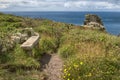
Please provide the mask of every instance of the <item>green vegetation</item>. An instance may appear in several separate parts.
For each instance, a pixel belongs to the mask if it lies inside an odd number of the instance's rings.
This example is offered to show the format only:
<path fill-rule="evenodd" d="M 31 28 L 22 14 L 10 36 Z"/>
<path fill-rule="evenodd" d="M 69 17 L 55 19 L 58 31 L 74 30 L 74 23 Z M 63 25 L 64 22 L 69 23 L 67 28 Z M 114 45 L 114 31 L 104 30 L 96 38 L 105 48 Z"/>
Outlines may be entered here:
<path fill-rule="evenodd" d="M 51 54 L 53 53 L 57 53 L 61 56 L 65 63 L 63 71 L 63 79 L 66 80 L 120 80 L 120 75 L 119 77 L 120 71 L 120 38 L 116 36 L 110 35 L 102 31 L 86 29 L 82 27 L 73 25 L 71 24 L 67 24 L 58 22 L 54 22 L 50 20 L 42 19 L 38 19 L 24 18 L 22 17 L 5 14 L 0 13 L 0 80 L 43 80 L 45 74 L 39 71 L 40 65 L 41 65 L 39 61 L 41 57 L 42 54 L 46 53 Z M 41 38 L 39 42 L 39 49 L 34 48 L 32 51 L 32 55 L 31 56 L 20 48 L 20 44 L 15 44 L 14 48 L 12 45 L 13 45 L 10 41 L 10 36 L 15 33 L 26 27 L 31 27 L 37 32 L 40 34 Z"/>
<path fill-rule="evenodd" d="M 67 58 L 67 59 L 64 66 L 64 71 L 63 69 L 64 74 L 63 78 L 66 80 L 119 80 L 120 78 L 119 74 L 120 72 L 120 52 L 119 54 L 120 48 L 119 49 L 120 45 L 119 47 L 120 42 L 120 38 L 119 38 L 115 36 L 109 35 L 101 32 L 88 30 L 83 30 L 73 29 L 75 30 L 71 30 L 69 36 L 68 35 L 68 40 L 66 40 L 64 44 L 69 45 L 67 44 L 71 44 L 72 47 L 74 45 L 76 52 L 73 57 Z M 68 52 L 69 52 L 72 50 L 70 49 Z M 64 50 L 66 50 L 65 47 Z M 65 53 L 67 53 L 66 51 Z"/>

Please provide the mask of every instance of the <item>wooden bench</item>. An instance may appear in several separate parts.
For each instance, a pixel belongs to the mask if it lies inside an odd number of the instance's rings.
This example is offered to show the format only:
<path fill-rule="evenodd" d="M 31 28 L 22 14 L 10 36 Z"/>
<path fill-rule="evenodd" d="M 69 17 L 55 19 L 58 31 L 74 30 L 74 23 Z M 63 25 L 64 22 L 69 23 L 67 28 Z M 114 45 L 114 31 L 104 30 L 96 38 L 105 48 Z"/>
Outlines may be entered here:
<path fill-rule="evenodd" d="M 36 33 L 37 35 L 36 36 L 32 36 L 21 45 L 21 49 L 22 48 L 25 50 L 30 50 L 34 48 L 32 47 L 35 47 L 38 43 L 39 45 L 39 41 L 40 37 L 38 33 Z"/>

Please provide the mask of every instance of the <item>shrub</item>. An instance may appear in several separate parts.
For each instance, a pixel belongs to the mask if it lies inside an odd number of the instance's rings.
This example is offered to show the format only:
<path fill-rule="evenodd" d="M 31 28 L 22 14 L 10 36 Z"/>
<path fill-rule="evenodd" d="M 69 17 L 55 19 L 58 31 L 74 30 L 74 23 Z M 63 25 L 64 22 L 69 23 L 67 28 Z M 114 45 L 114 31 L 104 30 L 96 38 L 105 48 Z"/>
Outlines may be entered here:
<path fill-rule="evenodd" d="M 65 63 L 63 72 L 64 74 L 63 79 L 66 80 L 119 80 L 120 78 L 118 74 L 120 70 L 120 66 L 118 60 L 117 61 L 111 60 L 109 59 L 111 58 L 103 58 L 89 59 L 83 60 L 75 57 L 71 59 L 70 59 Z"/>
<path fill-rule="evenodd" d="M 47 37 L 49 38 L 41 38 L 40 43 L 40 51 L 42 51 L 42 53 L 54 53 L 54 51 L 56 48 L 55 39 L 53 38 Z"/>
<path fill-rule="evenodd" d="M 71 57 L 69 56 L 75 55 L 75 51 L 76 51 L 73 45 L 63 45 L 60 49 L 59 47 L 58 53 L 62 56 L 60 57 L 66 58 Z"/>
<path fill-rule="evenodd" d="M 3 64 L 4 62 L 4 64 L 10 60 L 10 58 L 8 54 L 0 54 L 0 64 Z"/>
<path fill-rule="evenodd" d="M 20 24 L 22 23 L 13 23 L 8 26 L 11 27 L 19 28 L 24 27 Z"/>
<path fill-rule="evenodd" d="M 43 54 L 42 51 L 41 51 L 39 46 L 36 46 L 32 51 L 32 56 L 37 60 L 39 60 L 40 59 L 42 54 Z"/>
<path fill-rule="evenodd" d="M 36 68 L 40 67 L 40 66 L 39 62 L 35 59 L 34 58 L 34 57 L 29 56 L 30 54 L 24 52 L 26 51 L 22 51 L 24 50 L 20 48 L 18 44 L 15 49 L 12 53 L 8 54 L 10 55 L 10 59 L 9 64 L 10 64 L 17 67 L 21 67 L 22 66 L 28 68 L 26 67 L 30 68 L 28 67 L 32 68 Z"/>

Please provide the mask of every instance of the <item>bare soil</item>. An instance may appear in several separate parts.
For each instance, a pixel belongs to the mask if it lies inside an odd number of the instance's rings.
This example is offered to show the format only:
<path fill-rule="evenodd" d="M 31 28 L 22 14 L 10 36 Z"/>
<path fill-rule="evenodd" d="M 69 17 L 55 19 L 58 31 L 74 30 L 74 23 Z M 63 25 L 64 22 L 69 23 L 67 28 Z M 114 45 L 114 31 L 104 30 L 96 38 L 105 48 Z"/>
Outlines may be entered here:
<path fill-rule="evenodd" d="M 42 70 L 47 76 L 47 78 L 43 80 L 62 80 L 61 75 L 62 77 L 62 72 L 63 62 L 61 58 L 60 58 L 58 54 L 44 54 L 41 59 L 40 62 L 41 60 Z"/>

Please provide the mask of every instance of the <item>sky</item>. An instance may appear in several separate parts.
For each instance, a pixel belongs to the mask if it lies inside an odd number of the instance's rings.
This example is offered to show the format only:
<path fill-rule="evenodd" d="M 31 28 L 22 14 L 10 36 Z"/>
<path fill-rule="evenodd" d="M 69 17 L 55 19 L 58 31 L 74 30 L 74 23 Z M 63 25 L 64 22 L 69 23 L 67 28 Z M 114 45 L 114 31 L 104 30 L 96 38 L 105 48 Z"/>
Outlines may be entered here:
<path fill-rule="evenodd" d="M 0 0 L 0 11 L 120 11 L 120 0 Z"/>

